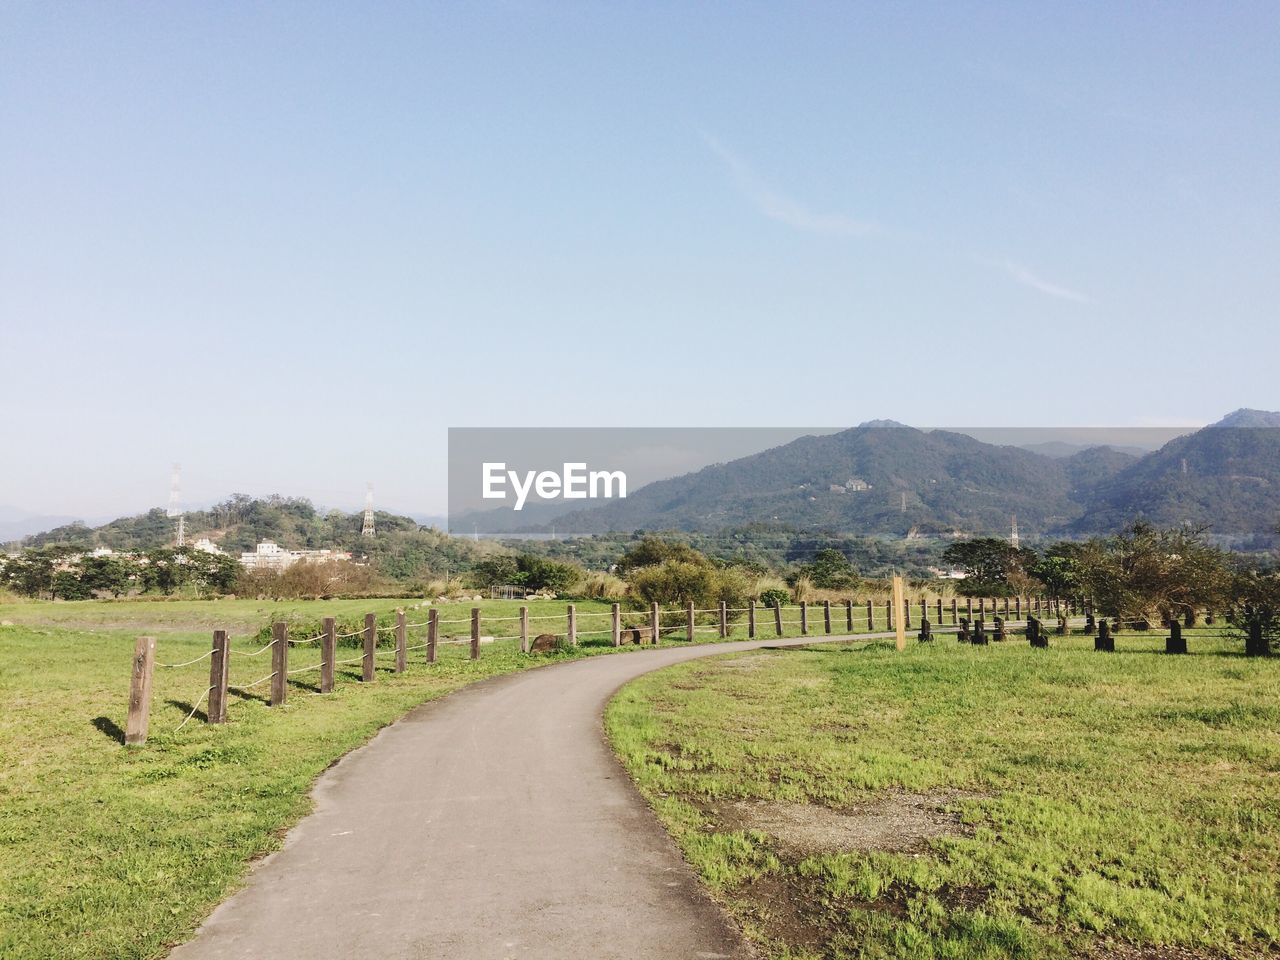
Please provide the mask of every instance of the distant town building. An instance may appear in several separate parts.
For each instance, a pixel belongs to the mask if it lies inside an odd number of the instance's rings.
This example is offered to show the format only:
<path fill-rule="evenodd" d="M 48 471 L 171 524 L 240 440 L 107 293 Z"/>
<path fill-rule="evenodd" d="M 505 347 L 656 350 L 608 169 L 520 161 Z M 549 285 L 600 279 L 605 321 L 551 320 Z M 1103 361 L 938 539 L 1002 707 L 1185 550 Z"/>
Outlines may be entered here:
<path fill-rule="evenodd" d="M 223 555 L 224 551 L 215 543 L 205 536 L 196 540 L 192 545 L 193 549 L 216 555 Z"/>
<path fill-rule="evenodd" d="M 288 550 L 269 540 L 265 540 L 258 543 L 254 551 L 241 553 L 240 564 L 247 569 L 263 569 L 284 570 L 296 563 L 304 561 L 318 563 L 351 561 L 351 553 L 329 549 L 309 550 Z"/>

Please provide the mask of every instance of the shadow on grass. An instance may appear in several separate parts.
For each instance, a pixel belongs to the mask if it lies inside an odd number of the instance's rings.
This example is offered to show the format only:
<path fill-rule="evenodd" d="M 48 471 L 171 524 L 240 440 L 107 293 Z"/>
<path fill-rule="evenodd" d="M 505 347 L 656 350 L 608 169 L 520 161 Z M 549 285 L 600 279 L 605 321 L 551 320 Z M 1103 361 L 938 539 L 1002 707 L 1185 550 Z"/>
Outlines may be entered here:
<path fill-rule="evenodd" d="M 125 743 L 125 732 L 120 726 L 108 717 L 104 716 L 100 716 L 95 718 L 91 721 L 92 725 L 107 737 L 121 744 Z"/>
<path fill-rule="evenodd" d="M 262 694 L 251 692 L 241 687 L 228 687 L 228 693 L 233 694 L 243 700 L 252 700 L 269 705 L 269 696 Z"/>
<path fill-rule="evenodd" d="M 288 681 L 289 686 L 302 690 L 315 693 L 320 693 L 320 688 L 318 683 L 292 679 Z"/>
<path fill-rule="evenodd" d="M 202 722 L 208 722 L 208 716 L 206 711 L 194 709 L 195 705 L 189 702 L 172 699 L 166 699 L 166 704 L 180 709 L 184 716 L 189 714 L 193 714 L 193 719 Z"/>

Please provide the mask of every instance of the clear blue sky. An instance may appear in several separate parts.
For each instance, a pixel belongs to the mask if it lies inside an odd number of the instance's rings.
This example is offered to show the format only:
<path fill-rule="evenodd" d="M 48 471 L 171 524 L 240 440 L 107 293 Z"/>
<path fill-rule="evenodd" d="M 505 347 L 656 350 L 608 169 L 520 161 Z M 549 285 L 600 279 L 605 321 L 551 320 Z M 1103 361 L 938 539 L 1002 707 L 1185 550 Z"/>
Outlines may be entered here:
<path fill-rule="evenodd" d="M 920 424 L 1054 425 L 1203 423 L 1239 406 L 1280 408 L 1280 4 L 623 4 L 9 3 L 0 6 L 0 421 L 3 425 L 0 503 L 55 513 L 110 514 L 164 503 L 171 461 L 182 461 L 189 500 L 278 491 L 355 509 L 371 479 L 384 506 L 442 510 L 447 425 L 848 425 L 879 416 Z"/>

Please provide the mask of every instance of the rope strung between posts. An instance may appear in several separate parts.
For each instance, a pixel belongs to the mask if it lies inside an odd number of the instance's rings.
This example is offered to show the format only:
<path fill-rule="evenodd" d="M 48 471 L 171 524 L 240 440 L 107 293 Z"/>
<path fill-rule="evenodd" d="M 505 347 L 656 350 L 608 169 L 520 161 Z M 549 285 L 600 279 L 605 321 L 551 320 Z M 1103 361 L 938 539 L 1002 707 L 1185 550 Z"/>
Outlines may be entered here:
<path fill-rule="evenodd" d="M 253 653 L 232 650 L 228 652 L 234 655 L 250 657 L 256 657 L 261 655 L 272 648 L 274 644 L 274 639 Z"/>
<path fill-rule="evenodd" d="M 214 651 L 211 649 L 200 656 L 190 660 L 180 663 L 172 664 L 160 663 L 156 663 L 156 666 L 169 669 L 173 669 L 188 666 L 199 662 L 212 656 Z"/>
<path fill-rule="evenodd" d="M 215 687 L 209 686 L 202 694 L 185 718 L 173 731 L 173 733 L 179 732 L 195 714 L 208 695 Z"/>
<path fill-rule="evenodd" d="M 319 669 L 325 665 L 321 662 L 319 663 L 286 671 L 286 676 L 291 676 L 295 674 L 306 672 L 312 670 Z"/>
<path fill-rule="evenodd" d="M 325 634 L 320 634 L 306 639 L 296 640 L 291 638 L 287 641 L 291 644 L 299 644 L 297 645 L 312 643 L 324 638 Z"/>
<path fill-rule="evenodd" d="M 335 640 L 349 639 L 361 636 L 364 630 L 357 630 L 350 633 L 335 635 Z"/>
<path fill-rule="evenodd" d="M 261 678 L 247 685 L 241 687 L 240 689 L 245 690 L 251 689 L 271 679 L 276 675 L 276 671 L 273 670 L 272 672 Z"/>

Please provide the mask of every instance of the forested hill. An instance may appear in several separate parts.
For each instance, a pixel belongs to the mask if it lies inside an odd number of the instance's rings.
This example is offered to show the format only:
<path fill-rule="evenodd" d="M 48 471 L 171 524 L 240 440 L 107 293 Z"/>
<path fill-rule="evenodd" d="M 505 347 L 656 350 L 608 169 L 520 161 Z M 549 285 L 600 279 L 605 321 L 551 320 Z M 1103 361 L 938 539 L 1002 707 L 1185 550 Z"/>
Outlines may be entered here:
<path fill-rule="evenodd" d="M 261 540 L 272 540 L 289 549 L 341 549 L 376 560 L 382 570 L 396 577 L 425 566 L 437 570 L 451 566 L 456 570 L 473 563 L 479 549 L 471 541 L 450 537 L 433 528 L 421 527 L 414 519 L 378 511 L 375 515 L 375 538 L 361 537 L 362 513 L 319 512 L 308 499 L 273 496 L 259 499 L 238 494 L 210 509 L 185 512 L 187 542 L 206 536 L 231 555 L 250 550 Z M 60 527 L 22 540 L 19 546 L 36 547 L 52 544 L 68 544 L 89 549 L 100 546 L 126 552 L 149 550 L 175 542 L 176 521 L 158 508 L 138 516 L 121 518 L 93 528 L 78 523 Z"/>

